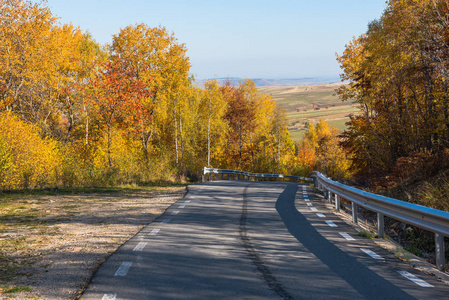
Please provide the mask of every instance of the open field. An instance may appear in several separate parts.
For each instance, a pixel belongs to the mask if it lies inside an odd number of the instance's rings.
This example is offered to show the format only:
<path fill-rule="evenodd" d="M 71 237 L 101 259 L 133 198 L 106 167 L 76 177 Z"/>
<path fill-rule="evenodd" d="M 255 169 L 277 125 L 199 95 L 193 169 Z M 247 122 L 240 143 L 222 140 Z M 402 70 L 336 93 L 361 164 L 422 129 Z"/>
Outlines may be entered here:
<path fill-rule="evenodd" d="M 358 109 L 353 103 L 347 102 L 343 102 L 335 95 L 335 91 L 342 83 L 335 84 L 329 84 L 310 86 L 280 87 L 275 86 L 261 87 L 258 89 L 265 94 L 270 94 L 277 103 L 283 106 L 286 110 L 288 121 L 288 128 L 294 141 L 299 141 L 303 136 L 306 129 L 306 123 L 317 124 L 322 118 L 332 126 L 336 127 L 341 131 L 347 128 L 345 124 L 349 119 L 349 115 L 358 113 Z"/>

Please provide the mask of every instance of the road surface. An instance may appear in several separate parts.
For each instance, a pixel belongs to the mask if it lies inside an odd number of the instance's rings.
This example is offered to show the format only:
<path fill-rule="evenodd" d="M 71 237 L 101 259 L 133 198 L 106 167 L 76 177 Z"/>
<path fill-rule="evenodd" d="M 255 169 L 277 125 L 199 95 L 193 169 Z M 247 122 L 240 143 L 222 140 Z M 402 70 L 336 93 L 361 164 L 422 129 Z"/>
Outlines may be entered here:
<path fill-rule="evenodd" d="M 356 231 L 329 211 L 307 185 L 277 182 L 219 181 L 190 186 L 188 194 L 181 200 L 169 208 L 164 214 L 121 247 L 96 272 L 82 299 L 316 299 L 443 299 L 449 297 L 449 287 L 426 274 L 418 272 L 368 239 L 358 236 Z"/>

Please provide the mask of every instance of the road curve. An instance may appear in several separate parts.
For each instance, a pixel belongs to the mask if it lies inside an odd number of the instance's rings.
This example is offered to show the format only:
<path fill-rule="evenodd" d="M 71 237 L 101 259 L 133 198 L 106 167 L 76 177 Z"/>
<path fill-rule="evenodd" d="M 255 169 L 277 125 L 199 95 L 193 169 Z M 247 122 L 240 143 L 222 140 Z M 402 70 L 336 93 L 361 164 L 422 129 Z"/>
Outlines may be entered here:
<path fill-rule="evenodd" d="M 190 186 L 186 196 L 168 209 L 163 215 L 118 249 L 98 270 L 81 298 L 86 299 L 246 299 L 425 299 L 434 298 L 443 299 L 449 295 L 449 287 L 431 277 L 416 271 L 368 239 L 359 237 L 352 227 L 340 220 L 322 205 L 321 200 L 311 192 L 310 186 L 289 183 L 230 181 L 221 181 Z"/>

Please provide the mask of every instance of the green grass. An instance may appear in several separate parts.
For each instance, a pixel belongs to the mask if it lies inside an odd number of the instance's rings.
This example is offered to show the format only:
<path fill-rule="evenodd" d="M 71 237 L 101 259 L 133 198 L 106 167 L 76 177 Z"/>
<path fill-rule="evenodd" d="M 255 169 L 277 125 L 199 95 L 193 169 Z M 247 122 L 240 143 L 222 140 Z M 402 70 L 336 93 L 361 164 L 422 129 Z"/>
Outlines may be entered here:
<path fill-rule="evenodd" d="M 4 293 L 8 294 L 12 293 L 25 292 L 30 292 L 33 290 L 30 287 L 26 286 L 16 286 L 16 287 L 4 289 Z"/>
<path fill-rule="evenodd" d="M 290 138 L 291 137 L 293 141 L 298 141 L 302 140 L 303 136 L 304 136 L 305 130 L 293 129 L 295 130 L 289 130 L 290 134 Z"/>
<path fill-rule="evenodd" d="M 424 257 L 424 255 L 421 250 L 416 247 L 413 245 L 409 245 L 403 248 L 405 249 L 405 250 L 415 255 L 420 257 Z"/>
<path fill-rule="evenodd" d="M 319 110 L 301 111 L 299 112 L 295 111 L 291 111 L 287 113 L 287 117 L 296 116 L 302 118 L 309 117 L 313 117 L 326 116 L 330 114 L 340 114 L 342 113 L 347 114 L 352 113 L 357 110 L 354 108 L 349 108 L 345 106 L 344 107 L 336 109 L 328 108 L 329 109 L 324 108 Z"/>
<path fill-rule="evenodd" d="M 342 120 L 328 121 L 328 124 L 333 127 L 335 127 L 341 131 L 342 131 L 348 128 L 347 127 L 346 122 L 350 121 L 348 120 L 344 119 L 346 120 Z"/>
<path fill-rule="evenodd" d="M 374 237 L 374 235 L 366 231 L 363 230 L 358 232 L 359 236 L 365 237 L 371 239 L 375 238 Z"/>
<path fill-rule="evenodd" d="M 113 187 L 84 187 L 62 188 L 29 189 L 23 190 L 4 191 L 0 192 L 0 210 L 3 203 L 9 204 L 9 202 L 19 199 L 23 200 L 28 198 L 30 199 L 35 196 L 56 195 L 97 194 L 105 194 L 131 191 L 138 190 L 156 190 L 154 191 L 162 190 L 169 187 L 182 187 L 192 183 L 181 183 L 161 182 L 163 183 L 158 183 L 146 185 L 134 185 L 130 184 Z M 17 207 L 14 209 L 23 209 L 23 205 L 22 208 Z"/>

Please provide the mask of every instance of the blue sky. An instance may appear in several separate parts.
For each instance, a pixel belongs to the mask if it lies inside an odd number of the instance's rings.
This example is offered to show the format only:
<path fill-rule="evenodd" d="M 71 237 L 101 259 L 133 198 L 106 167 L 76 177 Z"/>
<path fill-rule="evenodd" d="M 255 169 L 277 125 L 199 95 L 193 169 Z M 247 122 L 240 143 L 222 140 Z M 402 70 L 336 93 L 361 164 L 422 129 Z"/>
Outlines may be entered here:
<path fill-rule="evenodd" d="M 369 22 L 380 17 L 385 7 L 385 0 L 274 0 L 270 1 L 260 0 L 189 0 L 48 0 L 47 4 L 62 23 L 71 23 L 85 31 L 91 32 L 96 41 L 102 44 L 110 43 L 112 35 L 118 33 L 121 28 L 139 23 L 144 23 L 153 27 L 161 25 L 174 33 L 179 42 L 186 44 L 192 65 L 191 72 L 198 79 L 229 77 L 260 78 L 295 78 L 319 76 L 338 76 L 340 69 L 335 59 L 335 52 L 341 53 L 346 45 L 352 38 L 365 32 Z"/>

